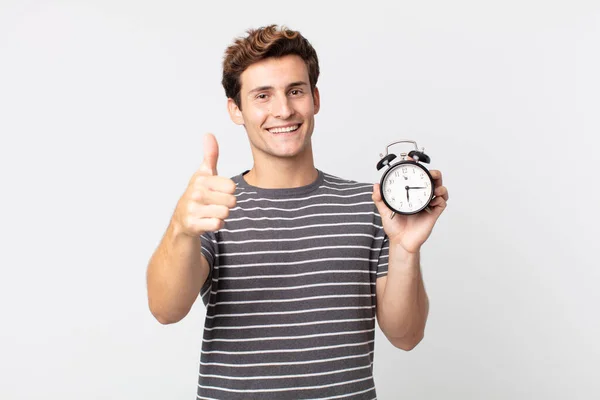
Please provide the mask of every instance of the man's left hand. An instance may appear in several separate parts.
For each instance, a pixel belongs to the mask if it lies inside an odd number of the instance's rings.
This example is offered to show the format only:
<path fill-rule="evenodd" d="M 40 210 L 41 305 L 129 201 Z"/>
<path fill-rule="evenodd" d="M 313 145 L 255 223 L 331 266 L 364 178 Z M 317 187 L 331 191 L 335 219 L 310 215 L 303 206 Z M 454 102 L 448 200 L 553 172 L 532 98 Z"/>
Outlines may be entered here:
<path fill-rule="evenodd" d="M 447 202 L 449 197 L 447 188 L 443 186 L 442 177 L 442 173 L 438 170 L 430 170 L 434 183 L 434 197 L 428 206 L 431 212 L 424 210 L 416 214 L 408 215 L 396 214 L 393 219 L 389 219 L 392 212 L 385 204 L 382 200 L 380 190 L 378 183 L 374 185 L 373 190 L 372 198 L 382 218 L 384 230 L 390 241 L 390 245 L 399 244 L 409 253 L 418 253 L 424 242 L 428 239 L 437 220 L 447 206 Z"/>

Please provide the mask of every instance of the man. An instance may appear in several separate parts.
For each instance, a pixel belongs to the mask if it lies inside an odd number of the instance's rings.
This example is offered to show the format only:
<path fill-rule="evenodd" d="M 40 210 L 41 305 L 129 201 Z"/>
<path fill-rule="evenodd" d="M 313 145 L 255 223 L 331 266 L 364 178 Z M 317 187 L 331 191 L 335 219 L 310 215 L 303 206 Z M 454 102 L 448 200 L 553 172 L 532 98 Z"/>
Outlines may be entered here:
<path fill-rule="evenodd" d="M 150 311 L 163 324 L 178 322 L 187 314 L 199 294 L 207 307 L 197 397 L 215 399 L 297 399 L 302 398 L 371 399 L 376 397 L 372 372 L 375 320 L 392 345 L 408 351 L 422 340 L 429 308 L 420 270 L 419 251 L 445 207 L 448 196 L 440 171 L 432 170 L 436 196 L 429 207 L 433 212 L 389 218 L 391 212 L 381 200 L 378 186 L 338 178 L 315 168 L 311 144 L 315 116 L 320 110 L 320 95 L 317 85 L 319 69 L 316 51 L 299 32 L 271 26 L 249 31 L 247 37 L 238 39 L 227 49 L 223 65 L 223 82 L 231 121 L 246 128 L 254 162 L 253 168 L 230 179 L 217 174 L 218 146 L 214 135 L 205 135 L 204 159 L 178 203 L 164 237 L 149 262 L 147 280 Z"/>

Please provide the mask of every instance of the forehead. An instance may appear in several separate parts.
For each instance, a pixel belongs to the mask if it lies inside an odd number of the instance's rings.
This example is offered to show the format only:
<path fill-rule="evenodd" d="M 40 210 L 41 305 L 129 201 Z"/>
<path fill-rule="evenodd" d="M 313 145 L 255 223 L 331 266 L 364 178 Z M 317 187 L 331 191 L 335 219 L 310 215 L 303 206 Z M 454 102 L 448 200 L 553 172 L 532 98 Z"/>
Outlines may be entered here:
<path fill-rule="evenodd" d="M 304 61 L 298 55 L 288 55 L 278 58 L 267 58 L 251 65 L 240 75 L 241 92 L 245 93 L 257 87 L 269 86 L 276 88 L 285 88 L 289 83 L 301 81 L 309 82 L 308 70 Z"/>

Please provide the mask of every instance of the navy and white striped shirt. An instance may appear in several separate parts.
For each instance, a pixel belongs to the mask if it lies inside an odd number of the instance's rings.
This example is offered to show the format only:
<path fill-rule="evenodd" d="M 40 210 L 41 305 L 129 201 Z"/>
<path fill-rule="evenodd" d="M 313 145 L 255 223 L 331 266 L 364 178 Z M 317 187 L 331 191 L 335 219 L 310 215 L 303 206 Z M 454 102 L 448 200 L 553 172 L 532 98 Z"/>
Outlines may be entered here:
<path fill-rule="evenodd" d="M 376 279 L 387 274 L 389 245 L 383 229 L 381 219 L 371 197 L 373 185 L 339 178 L 319 171 L 317 180 L 306 186 L 288 189 L 264 189 L 246 184 L 242 174 L 235 176 L 237 204 L 230 212 L 223 229 L 202 235 L 202 252 L 211 267 L 209 276 L 201 291 L 201 297 L 207 308 L 198 381 L 198 399 L 375 399 L 376 395 L 373 377 L 373 364 L 376 306 Z"/>

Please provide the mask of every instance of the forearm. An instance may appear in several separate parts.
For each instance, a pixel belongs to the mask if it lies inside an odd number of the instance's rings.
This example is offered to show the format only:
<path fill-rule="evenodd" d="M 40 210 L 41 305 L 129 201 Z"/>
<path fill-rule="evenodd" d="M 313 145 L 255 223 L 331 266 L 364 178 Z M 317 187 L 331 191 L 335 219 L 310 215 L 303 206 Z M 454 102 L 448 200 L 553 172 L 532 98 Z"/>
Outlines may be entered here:
<path fill-rule="evenodd" d="M 201 254 L 201 240 L 181 233 L 174 224 L 170 223 L 159 245 L 150 260 L 147 271 L 147 281 L 149 308 L 158 321 L 164 324 L 173 323 L 178 321 L 185 317 L 193 305 L 208 274 L 208 264 Z"/>
<path fill-rule="evenodd" d="M 424 286 L 420 265 L 420 253 L 407 253 L 401 246 L 390 243 L 387 279 L 383 299 L 381 312 L 382 316 L 381 320 L 385 321 L 385 325 L 380 328 L 392 342 L 405 342 L 410 347 L 416 345 L 423 336 L 429 308 L 428 298 Z"/>

